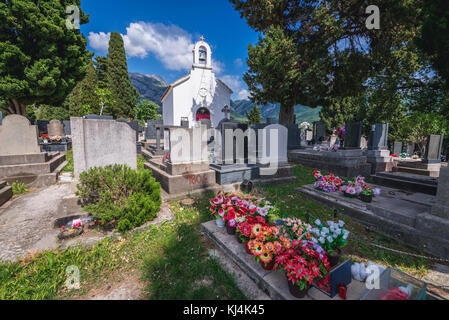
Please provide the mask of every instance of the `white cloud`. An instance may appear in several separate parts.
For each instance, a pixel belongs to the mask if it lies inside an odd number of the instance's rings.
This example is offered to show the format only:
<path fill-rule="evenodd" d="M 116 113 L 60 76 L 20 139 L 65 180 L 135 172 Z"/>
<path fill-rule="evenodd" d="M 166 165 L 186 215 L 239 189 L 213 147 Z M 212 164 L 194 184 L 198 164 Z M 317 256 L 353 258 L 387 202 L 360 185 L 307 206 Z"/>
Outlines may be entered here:
<path fill-rule="evenodd" d="M 194 45 L 191 34 L 175 25 L 166 25 L 159 23 L 152 23 L 139 22 L 132 23 L 126 28 L 126 32 L 123 36 L 126 52 L 129 57 L 137 57 L 142 59 L 151 54 L 163 64 L 166 69 L 176 71 L 189 70 L 192 65 L 192 52 Z M 94 49 L 104 53 L 107 52 L 110 35 L 103 32 L 97 33 L 91 32 L 88 37 L 90 46 Z M 224 70 L 225 66 L 222 62 L 213 59 L 212 63 L 215 72 L 219 74 Z"/>
<path fill-rule="evenodd" d="M 88 37 L 90 46 L 94 49 L 103 52 L 107 52 L 108 50 L 108 46 L 110 38 L 110 33 L 105 34 L 107 33 L 102 32 L 98 33 L 90 32 Z"/>
<path fill-rule="evenodd" d="M 237 98 L 239 100 L 247 100 L 249 97 L 250 93 L 247 89 L 243 89 L 238 93 Z"/>
<path fill-rule="evenodd" d="M 236 75 L 224 75 L 219 78 L 234 91 L 234 97 L 238 100 L 245 100 L 249 98 L 250 93 L 247 88 L 246 84 L 243 81 L 240 76 Z"/>

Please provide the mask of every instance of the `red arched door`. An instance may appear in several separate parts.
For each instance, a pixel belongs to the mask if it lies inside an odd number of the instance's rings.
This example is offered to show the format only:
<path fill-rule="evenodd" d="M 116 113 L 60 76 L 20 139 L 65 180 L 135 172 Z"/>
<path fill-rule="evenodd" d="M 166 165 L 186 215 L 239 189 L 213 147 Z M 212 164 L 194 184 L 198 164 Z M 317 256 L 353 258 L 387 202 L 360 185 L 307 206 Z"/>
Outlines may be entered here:
<path fill-rule="evenodd" d="M 211 118 L 210 111 L 206 108 L 200 108 L 197 112 L 196 117 L 196 121 L 206 120 L 210 120 Z"/>

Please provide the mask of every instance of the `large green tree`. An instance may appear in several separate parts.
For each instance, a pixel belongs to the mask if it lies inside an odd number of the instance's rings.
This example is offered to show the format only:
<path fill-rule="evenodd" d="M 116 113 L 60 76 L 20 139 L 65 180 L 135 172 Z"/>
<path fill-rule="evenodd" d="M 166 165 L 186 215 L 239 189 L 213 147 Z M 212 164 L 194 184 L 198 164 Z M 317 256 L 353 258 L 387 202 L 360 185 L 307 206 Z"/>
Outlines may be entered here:
<path fill-rule="evenodd" d="M 422 27 L 421 34 L 418 38 L 418 43 L 421 49 L 430 56 L 432 63 L 434 67 L 446 81 L 446 84 L 449 84 L 449 2 L 446 0 L 423 0 L 423 4 L 424 22 Z"/>
<path fill-rule="evenodd" d="M 96 113 L 100 112 L 100 103 L 99 98 L 96 91 L 98 86 L 97 74 L 92 62 L 88 66 L 85 78 L 77 84 L 73 90 L 66 99 L 65 104 L 68 109 L 71 116 L 84 116 L 85 108 L 86 104 L 90 107 L 89 111 Z"/>
<path fill-rule="evenodd" d="M 280 27 L 270 29 L 265 33 L 264 37 L 260 37 L 259 42 L 255 47 L 251 45 L 248 46 L 248 61 L 249 71 L 244 75 L 244 79 L 252 93 L 251 101 L 259 104 L 274 103 L 280 103 L 279 124 L 286 124 L 294 122 L 294 108 L 299 102 L 299 96 L 302 92 L 298 89 L 300 74 L 297 64 L 299 58 L 294 41 L 286 35 Z"/>
<path fill-rule="evenodd" d="M 97 73 L 98 82 L 98 86 L 103 89 L 107 88 L 107 76 L 106 78 L 107 71 L 106 73 L 107 67 L 107 57 L 97 56 L 96 55 L 94 63 Z"/>
<path fill-rule="evenodd" d="M 66 9 L 70 4 L 79 7 L 80 19 L 80 24 L 88 23 L 88 17 L 81 9 L 81 0 L 2 0 L 0 4 L 0 100 L 4 103 L 0 107 L 9 114 L 17 114 L 26 115 L 26 106 L 34 103 L 39 104 L 43 103 L 53 105 L 57 105 L 63 102 L 79 80 L 83 78 L 91 56 L 86 49 L 86 39 L 78 29 L 67 28 L 66 23 L 67 18 Z"/>
<path fill-rule="evenodd" d="M 246 115 L 249 124 L 259 124 L 262 122 L 263 118 L 261 114 L 260 108 L 255 104 L 254 105 L 250 112 L 246 111 Z"/>
<path fill-rule="evenodd" d="M 127 60 L 122 36 L 118 33 L 112 32 L 110 37 L 107 61 L 106 75 L 107 87 L 110 91 L 113 99 L 113 103 L 111 107 L 111 114 L 118 118 L 122 116 L 127 117 L 132 114 L 133 111 L 137 104 L 137 99 L 139 96 L 138 92 L 132 84 L 128 73 Z"/>
<path fill-rule="evenodd" d="M 295 64 L 285 65 L 281 71 L 299 71 L 299 80 L 291 89 L 290 97 L 295 97 L 297 103 L 313 107 L 322 106 L 325 113 L 327 108 L 332 108 L 343 101 L 364 95 L 369 95 L 371 90 L 382 83 L 381 100 L 387 100 L 403 90 L 420 85 L 420 77 L 415 76 L 424 68 L 425 60 L 420 58 L 414 39 L 418 33 L 422 20 L 421 8 L 422 0 L 380 0 L 375 3 L 380 9 L 380 29 L 370 30 L 367 26 L 367 18 L 366 9 L 372 2 L 360 0 L 229 0 L 252 28 L 265 34 L 274 28 L 279 28 L 295 45 L 295 53 L 298 58 Z M 279 84 L 277 74 L 259 73 L 264 82 Z M 262 70 L 264 62 L 261 58 L 258 68 Z"/>

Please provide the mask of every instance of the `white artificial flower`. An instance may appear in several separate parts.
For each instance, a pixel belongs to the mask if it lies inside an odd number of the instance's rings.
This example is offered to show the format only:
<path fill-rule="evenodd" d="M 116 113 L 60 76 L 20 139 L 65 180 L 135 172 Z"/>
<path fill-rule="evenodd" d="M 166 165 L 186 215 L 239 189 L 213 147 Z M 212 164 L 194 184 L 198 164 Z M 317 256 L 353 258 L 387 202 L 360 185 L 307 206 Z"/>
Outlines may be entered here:
<path fill-rule="evenodd" d="M 340 220 L 339 223 L 339 225 L 342 229 L 344 227 L 345 223 L 345 222 Z"/>
<path fill-rule="evenodd" d="M 329 221 L 327 222 L 328 226 L 332 227 L 333 225 L 334 227 L 334 222 L 333 221 Z"/>
<path fill-rule="evenodd" d="M 319 242 L 323 244 L 325 243 L 325 241 L 324 237 L 320 237 Z"/>
<path fill-rule="evenodd" d="M 331 244 L 334 240 L 330 235 L 327 239 Z"/>
<path fill-rule="evenodd" d="M 317 244 L 318 242 L 318 240 L 314 237 L 311 238 L 312 242 Z"/>
<path fill-rule="evenodd" d="M 329 233 L 329 228 L 324 227 L 323 229 L 322 227 L 322 232 L 325 232 L 326 234 Z"/>
<path fill-rule="evenodd" d="M 320 220 L 318 218 L 315 222 L 316 225 L 321 226 L 322 224 Z"/>

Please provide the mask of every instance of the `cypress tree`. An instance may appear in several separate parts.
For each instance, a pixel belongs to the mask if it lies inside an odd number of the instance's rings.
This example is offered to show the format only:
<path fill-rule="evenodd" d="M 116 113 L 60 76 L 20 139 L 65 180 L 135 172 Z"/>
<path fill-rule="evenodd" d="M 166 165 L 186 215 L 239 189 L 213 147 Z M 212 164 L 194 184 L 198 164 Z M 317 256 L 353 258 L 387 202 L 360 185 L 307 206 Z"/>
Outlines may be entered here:
<path fill-rule="evenodd" d="M 262 120 L 262 116 L 260 110 L 260 109 L 255 103 L 251 111 L 250 112 L 246 111 L 246 115 L 248 119 L 248 123 L 251 124 L 260 124 Z"/>
<path fill-rule="evenodd" d="M 115 117 L 125 116 L 126 117 L 130 115 L 136 106 L 139 95 L 130 80 L 128 72 L 127 62 L 124 45 L 122 36 L 116 32 L 112 32 L 110 37 L 109 48 L 107 59 L 107 65 L 106 76 L 107 84 L 112 96 L 113 103 L 110 110 Z"/>
<path fill-rule="evenodd" d="M 78 83 L 74 89 L 67 98 L 65 104 L 68 109 L 71 116 L 84 116 L 86 111 L 86 106 L 89 111 L 89 112 L 96 113 L 100 112 L 100 103 L 99 98 L 96 92 L 98 85 L 98 81 L 96 72 L 92 62 L 91 62 L 87 69 L 86 75 L 84 79 Z"/>
<path fill-rule="evenodd" d="M 107 87 L 106 71 L 107 69 L 107 57 L 97 56 L 95 59 L 94 64 L 96 69 L 98 81 L 98 87 L 102 89 L 106 89 Z"/>

